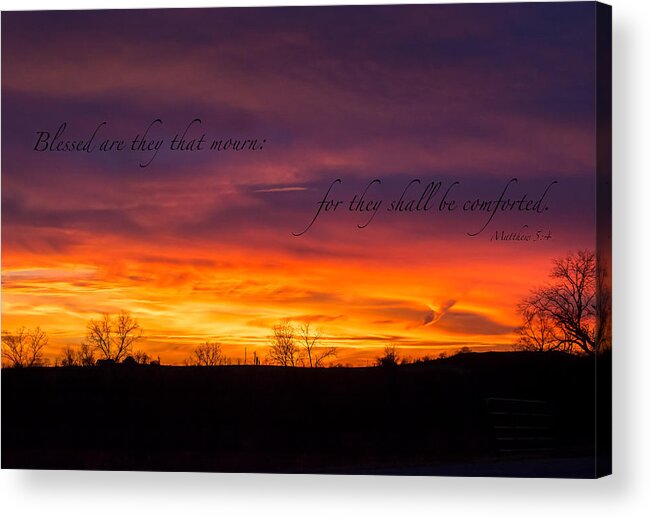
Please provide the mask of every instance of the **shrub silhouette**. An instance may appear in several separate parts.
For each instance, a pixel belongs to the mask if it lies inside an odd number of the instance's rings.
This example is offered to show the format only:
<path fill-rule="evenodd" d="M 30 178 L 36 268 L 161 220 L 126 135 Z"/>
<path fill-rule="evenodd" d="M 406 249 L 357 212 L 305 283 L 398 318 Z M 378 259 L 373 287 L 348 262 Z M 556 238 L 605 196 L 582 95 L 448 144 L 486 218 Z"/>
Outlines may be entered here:
<path fill-rule="evenodd" d="M 376 359 L 376 365 L 382 367 L 394 367 L 398 365 L 399 360 L 399 356 L 396 349 L 395 345 L 389 345 L 384 348 L 383 355 Z"/>

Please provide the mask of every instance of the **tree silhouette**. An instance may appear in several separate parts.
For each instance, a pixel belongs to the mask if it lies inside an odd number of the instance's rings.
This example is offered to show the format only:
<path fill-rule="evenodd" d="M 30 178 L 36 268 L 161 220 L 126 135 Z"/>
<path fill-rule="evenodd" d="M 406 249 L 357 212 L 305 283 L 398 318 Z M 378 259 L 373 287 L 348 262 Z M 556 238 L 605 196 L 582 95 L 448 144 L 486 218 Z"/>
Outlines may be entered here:
<path fill-rule="evenodd" d="M 597 272 L 596 279 L 597 287 L 596 302 L 598 323 L 595 335 L 595 343 L 598 344 L 597 351 L 600 352 L 612 348 L 612 293 L 610 277 L 605 265 L 607 262 L 597 258 Z"/>
<path fill-rule="evenodd" d="M 393 345 L 388 345 L 384 347 L 383 355 L 376 359 L 376 365 L 382 367 L 393 367 L 398 365 L 399 361 L 399 356 L 396 347 Z"/>
<path fill-rule="evenodd" d="M 93 366 L 96 364 L 96 360 L 93 348 L 87 343 L 81 343 L 78 353 L 78 361 L 81 366 Z"/>
<path fill-rule="evenodd" d="M 518 311 L 523 318 L 523 325 L 518 329 L 519 337 L 515 347 L 522 350 L 544 351 L 557 350 L 590 354 L 598 352 L 604 343 L 607 335 L 609 298 L 601 296 L 602 274 L 597 272 L 597 263 L 594 252 L 587 250 L 581 250 L 554 260 L 550 276 L 551 280 L 547 285 L 534 289 L 518 306 Z"/>
<path fill-rule="evenodd" d="M 90 366 L 94 366 L 96 362 L 93 349 L 86 343 L 82 343 L 78 348 L 68 345 L 64 348 L 62 356 L 57 358 L 55 361 L 55 366 L 67 367 L 76 366 L 82 366 L 86 367 Z"/>
<path fill-rule="evenodd" d="M 146 365 L 151 363 L 153 359 L 145 352 L 141 350 L 137 350 L 132 355 L 134 359 L 138 364 L 142 365 Z"/>
<path fill-rule="evenodd" d="M 97 352 L 103 359 L 111 360 L 118 362 L 130 355 L 132 347 L 138 340 L 142 338 L 142 330 L 136 319 L 135 319 L 128 313 L 123 311 L 114 317 L 108 314 L 104 314 L 100 320 L 91 319 L 88 323 L 87 328 L 87 334 L 85 344 L 91 349 Z"/>
<path fill-rule="evenodd" d="M 22 327 L 15 333 L 5 332 L 2 333 L 2 359 L 8 366 L 17 368 L 28 367 L 34 367 L 47 365 L 47 361 L 44 357 L 42 352 L 48 341 L 47 335 L 39 326 L 32 330 Z"/>
<path fill-rule="evenodd" d="M 78 352 L 72 346 L 68 345 L 64 349 L 62 358 L 58 362 L 60 366 L 65 367 L 77 366 L 80 365 Z"/>
<path fill-rule="evenodd" d="M 300 351 L 295 339 L 295 330 L 291 323 L 286 321 L 276 324 L 273 328 L 273 332 L 267 358 L 270 363 L 282 366 L 297 366 L 300 362 Z"/>
<path fill-rule="evenodd" d="M 573 345 L 562 340 L 556 339 L 558 334 L 554 320 L 546 313 L 537 312 L 535 308 L 526 304 L 520 304 L 519 311 L 523 319 L 523 324 L 517 329 L 519 336 L 515 345 L 516 349 L 525 351 L 540 352 L 555 350 L 566 352 L 572 352 Z"/>
<path fill-rule="evenodd" d="M 325 360 L 330 357 L 336 357 L 337 351 L 335 347 L 324 347 L 320 346 L 321 342 L 321 334 L 319 330 L 312 331 L 310 323 L 304 323 L 299 326 L 298 335 L 299 344 L 303 349 L 308 365 L 313 368 L 322 367 Z"/>
<path fill-rule="evenodd" d="M 190 357 L 186 361 L 186 365 L 201 366 L 213 366 L 226 365 L 229 363 L 229 359 L 223 354 L 220 344 L 216 342 L 206 342 L 197 346 Z"/>

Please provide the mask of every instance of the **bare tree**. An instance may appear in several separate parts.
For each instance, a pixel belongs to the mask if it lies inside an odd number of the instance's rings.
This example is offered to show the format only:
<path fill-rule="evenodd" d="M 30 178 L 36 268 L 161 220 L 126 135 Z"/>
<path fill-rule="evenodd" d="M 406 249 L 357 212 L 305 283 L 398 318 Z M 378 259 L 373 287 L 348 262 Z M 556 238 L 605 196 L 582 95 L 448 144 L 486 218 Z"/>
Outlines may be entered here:
<path fill-rule="evenodd" d="M 79 358 L 79 353 L 72 346 L 68 345 L 64 348 L 62 357 L 58 360 L 58 364 L 63 367 L 69 367 L 76 366 L 80 365 Z"/>
<path fill-rule="evenodd" d="M 604 328 L 608 323 L 598 306 L 598 292 L 597 267 L 594 253 L 587 250 L 581 250 L 554 261 L 550 276 L 551 282 L 545 286 L 532 290 L 531 294 L 517 307 L 525 323 L 518 329 L 520 336 L 517 347 L 539 350 L 562 350 L 591 354 L 599 351 L 605 335 Z"/>
<path fill-rule="evenodd" d="M 398 365 L 399 361 L 399 356 L 396 347 L 393 345 L 388 345 L 384 347 L 383 355 L 376 359 L 376 365 L 382 367 L 393 367 Z"/>
<path fill-rule="evenodd" d="M 145 352 L 141 350 L 139 350 L 134 352 L 132 356 L 133 356 L 134 360 L 139 364 L 144 365 L 150 364 L 152 362 L 152 358 Z"/>
<path fill-rule="evenodd" d="M 203 366 L 215 366 L 226 365 L 229 363 L 229 359 L 223 354 L 220 343 L 215 342 L 206 342 L 197 346 L 190 357 L 185 361 L 186 365 Z"/>
<path fill-rule="evenodd" d="M 598 344 L 597 350 L 602 351 L 609 350 L 612 346 L 612 290 L 610 273 L 607 269 L 608 262 L 601 258 L 597 257 L 597 272 L 596 279 L 597 287 L 596 302 L 598 325 L 595 334 L 595 343 Z"/>
<path fill-rule="evenodd" d="M 85 343 L 98 353 L 102 358 L 119 362 L 129 355 L 133 346 L 138 340 L 142 338 L 142 330 L 137 321 L 128 313 L 123 311 L 114 317 L 108 314 L 104 314 L 100 320 L 90 320 L 87 326 L 87 335 Z"/>
<path fill-rule="evenodd" d="M 16 333 L 2 332 L 2 360 L 9 366 L 18 368 L 25 367 L 34 367 L 47 365 L 47 361 L 44 357 L 42 351 L 49 341 L 46 333 L 38 327 L 32 330 L 22 327 Z"/>
<path fill-rule="evenodd" d="M 88 344 L 84 342 L 77 348 L 68 344 L 63 350 L 62 356 L 55 359 L 55 366 L 67 367 L 76 366 L 95 366 L 95 358 L 93 349 Z"/>
<path fill-rule="evenodd" d="M 558 340 L 558 331 L 553 320 L 548 314 L 536 312 L 532 307 L 527 304 L 519 304 L 518 310 L 523 319 L 523 324 L 516 330 L 519 336 L 514 349 L 525 351 L 536 352 L 541 352 L 555 350 L 566 352 L 572 352 L 572 345 L 563 340 Z"/>
<path fill-rule="evenodd" d="M 78 361 L 80 365 L 86 367 L 95 365 L 96 361 L 93 348 L 89 344 L 84 342 L 85 343 L 81 343 L 78 353 Z"/>
<path fill-rule="evenodd" d="M 276 324 L 273 328 L 273 334 L 269 348 L 268 355 L 268 361 L 272 364 L 284 366 L 295 366 L 299 365 L 301 360 L 300 351 L 296 343 L 295 336 L 295 330 L 291 323 L 286 321 Z"/>
<path fill-rule="evenodd" d="M 310 323 L 300 324 L 298 331 L 298 338 L 300 346 L 302 347 L 309 366 L 315 368 L 323 366 L 325 360 L 330 357 L 336 357 L 337 351 L 335 347 L 323 347 L 321 344 L 321 332 L 317 330 L 312 331 Z"/>

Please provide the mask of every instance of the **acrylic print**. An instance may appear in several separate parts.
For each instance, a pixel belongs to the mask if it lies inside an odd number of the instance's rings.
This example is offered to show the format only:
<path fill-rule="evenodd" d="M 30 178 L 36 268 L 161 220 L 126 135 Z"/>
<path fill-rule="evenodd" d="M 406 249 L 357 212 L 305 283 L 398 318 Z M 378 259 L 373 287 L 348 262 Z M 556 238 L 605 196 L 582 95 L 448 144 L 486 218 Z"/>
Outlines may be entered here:
<path fill-rule="evenodd" d="M 610 473 L 610 8 L 600 3 L 570 3 L 3 12 L 2 19 L 2 468 L 13 468 L 593 478 Z"/>

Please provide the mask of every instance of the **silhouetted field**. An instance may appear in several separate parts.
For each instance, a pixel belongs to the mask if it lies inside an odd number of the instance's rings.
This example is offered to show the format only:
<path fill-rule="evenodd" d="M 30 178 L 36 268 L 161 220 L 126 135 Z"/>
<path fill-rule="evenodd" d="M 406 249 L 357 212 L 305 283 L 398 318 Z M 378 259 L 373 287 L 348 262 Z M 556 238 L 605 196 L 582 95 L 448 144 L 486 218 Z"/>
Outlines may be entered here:
<path fill-rule="evenodd" d="M 593 359 L 550 353 L 470 353 L 428 363 L 392 367 L 310 369 L 254 366 L 194 367 L 138 366 L 2 369 L 2 468 L 341 473 L 367 473 L 538 476 L 536 466 L 547 464 L 545 475 L 594 477 L 595 435 L 595 365 Z M 486 401 L 487 397 L 545 400 L 553 411 L 553 438 L 545 451 L 501 452 Z M 550 459 L 581 459 L 558 470 Z M 601 362 L 609 373 L 609 356 Z M 519 461 L 519 471 L 507 466 Z"/>

